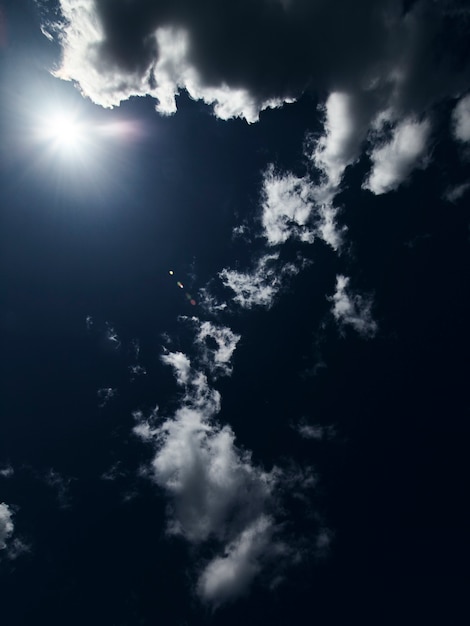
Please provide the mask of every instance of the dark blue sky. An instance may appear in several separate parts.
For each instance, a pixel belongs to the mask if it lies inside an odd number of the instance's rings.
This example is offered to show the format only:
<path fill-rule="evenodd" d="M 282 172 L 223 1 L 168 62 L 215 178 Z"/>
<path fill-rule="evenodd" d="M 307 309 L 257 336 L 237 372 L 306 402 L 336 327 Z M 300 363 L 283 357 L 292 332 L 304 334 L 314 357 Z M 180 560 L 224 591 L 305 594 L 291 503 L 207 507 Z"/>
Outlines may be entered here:
<path fill-rule="evenodd" d="M 367 2 L 354 12 L 341 0 L 328 7 L 306 2 L 234 4 L 166 2 L 89 0 L 74 14 L 72 0 L 30 2 L 0 2 L 1 264 L 0 574 L 1 616 L 7 626 L 38 624 L 142 625 L 319 624 L 466 624 L 468 620 L 468 351 L 470 222 L 469 217 L 470 66 L 466 36 L 470 15 L 467 3 Z M 67 148 L 59 129 L 58 110 L 79 119 L 78 141 Z M 170 115 L 174 92 L 177 111 Z"/>

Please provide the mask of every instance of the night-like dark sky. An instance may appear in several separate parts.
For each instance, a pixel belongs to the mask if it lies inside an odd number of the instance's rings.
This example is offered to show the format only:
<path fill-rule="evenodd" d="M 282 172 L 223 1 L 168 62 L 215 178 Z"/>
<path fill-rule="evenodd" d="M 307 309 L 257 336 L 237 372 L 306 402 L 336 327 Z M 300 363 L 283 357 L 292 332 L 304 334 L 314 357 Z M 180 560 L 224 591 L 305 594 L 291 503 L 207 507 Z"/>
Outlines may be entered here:
<path fill-rule="evenodd" d="M 0 430 L 0 622 L 6 626 L 118 626 L 319 625 L 467 624 L 470 552 L 468 367 L 470 303 L 470 6 L 464 1 L 221 0 L 9 0 L 0 2 L 1 407 Z"/>

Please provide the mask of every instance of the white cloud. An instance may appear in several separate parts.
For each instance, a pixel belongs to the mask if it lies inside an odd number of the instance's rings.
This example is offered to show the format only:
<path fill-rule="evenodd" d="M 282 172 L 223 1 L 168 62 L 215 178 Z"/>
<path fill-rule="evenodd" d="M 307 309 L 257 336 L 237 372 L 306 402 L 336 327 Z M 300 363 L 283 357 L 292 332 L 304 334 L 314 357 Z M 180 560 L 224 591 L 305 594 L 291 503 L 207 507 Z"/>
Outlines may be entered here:
<path fill-rule="evenodd" d="M 210 561 L 201 574 L 198 583 L 198 591 L 201 597 L 216 607 L 245 593 L 255 577 L 260 572 L 263 561 L 268 561 L 276 551 L 276 546 L 271 544 L 272 534 L 272 520 L 265 516 L 260 516 L 256 521 L 245 529 L 232 543 L 227 546 L 225 556 L 219 556 Z"/>
<path fill-rule="evenodd" d="M 452 114 L 453 124 L 453 132 L 456 139 L 462 142 L 470 142 L 470 93 L 458 102 Z"/>
<path fill-rule="evenodd" d="M 262 214 L 261 219 L 263 234 L 270 246 L 284 244 L 288 239 L 293 238 L 311 244 L 317 236 L 336 251 L 341 248 L 346 227 L 339 228 L 336 221 L 338 209 L 333 206 L 334 193 L 332 188 L 324 185 L 315 185 L 308 176 L 298 177 L 290 173 L 276 173 L 272 164 L 266 171 L 263 178 L 262 197 Z"/>
<path fill-rule="evenodd" d="M 12 535 L 14 531 L 14 526 L 12 513 L 8 504 L 0 503 L 0 550 L 3 550 L 7 548 L 7 544 Z"/>
<path fill-rule="evenodd" d="M 289 238 L 297 238 L 308 243 L 312 243 L 314 239 L 314 232 L 310 224 L 313 207 L 311 195 L 311 186 L 308 179 L 296 177 L 292 174 L 276 175 L 273 166 L 270 166 L 264 176 L 262 194 L 262 224 L 265 237 L 270 245 L 284 244 Z"/>
<path fill-rule="evenodd" d="M 328 97 L 325 106 L 326 119 L 325 124 L 325 133 L 318 141 L 312 156 L 313 163 L 325 175 L 325 186 L 334 188 L 338 187 L 346 167 L 354 163 L 360 157 L 360 148 L 366 137 L 369 128 L 370 118 L 365 108 L 361 106 L 354 94 L 343 92 L 333 92 Z"/>
<path fill-rule="evenodd" d="M 422 168 L 426 166 L 426 151 L 431 129 L 430 121 L 426 120 L 419 122 L 408 118 L 395 127 L 390 141 L 382 145 L 373 148 L 370 156 L 372 163 L 372 170 L 367 180 L 362 187 L 377 195 L 389 192 L 396 189 L 411 173 L 417 167 Z"/>
<path fill-rule="evenodd" d="M 8 478 L 14 475 L 14 469 L 12 466 L 8 465 L 9 466 L 2 467 L 0 470 L 0 476 L 4 478 Z"/>
<path fill-rule="evenodd" d="M 234 598 L 247 591 L 255 577 L 266 569 L 274 555 L 283 558 L 283 567 L 292 563 L 294 548 L 287 549 L 279 536 L 282 525 L 276 523 L 278 499 L 287 485 L 289 494 L 312 488 L 311 472 L 284 471 L 274 467 L 269 473 L 253 463 L 250 453 L 236 445 L 234 431 L 227 425 L 221 426 L 215 421 L 220 409 L 220 394 L 210 387 L 204 374 L 192 368 L 189 359 L 184 360 L 179 353 L 165 355 L 165 362 L 173 367 L 178 381 L 186 389 L 181 404 L 172 417 L 159 418 L 155 410 L 148 420 L 139 411 L 133 415 L 137 422 L 134 433 L 155 447 L 155 453 L 147 474 L 169 497 L 167 533 L 179 535 L 195 546 L 208 545 L 214 556 L 208 558 L 200 571 L 196 588 L 201 599 L 215 607 Z"/>
<path fill-rule="evenodd" d="M 347 230 L 346 226 L 339 227 L 337 223 L 337 217 L 339 209 L 330 204 L 324 204 L 319 207 L 317 215 L 316 230 L 317 235 L 335 251 L 339 251 L 343 244 L 345 234 Z"/>
<path fill-rule="evenodd" d="M 251 272 L 241 272 L 224 268 L 219 274 L 223 284 L 235 293 L 233 300 L 242 307 L 248 309 L 258 306 L 269 308 L 273 305 L 278 292 L 283 288 L 288 277 L 294 276 L 299 272 L 299 268 L 292 263 L 279 264 L 279 253 L 271 253 L 263 256 L 259 259 Z"/>
<path fill-rule="evenodd" d="M 169 352 L 161 356 L 162 362 L 169 365 L 173 368 L 177 381 L 179 385 L 185 385 L 189 382 L 191 369 L 191 364 L 189 359 L 183 352 Z"/>
<path fill-rule="evenodd" d="M 470 188 L 470 182 L 467 182 L 448 188 L 442 197 L 449 202 L 455 203 L 463 197 L 467 192 Z"/>
<path fill-rule="evenodd" d="M 350 279 L 342 275 L 338 275 L 336 281 L 336 290 L 334 294 L 330 299 L 333 303 L 332 313 L 335 319 L 341 327 L 350 326 L 364 338 L 371 338 L 376 334 L 378 327 L 372 316 L 372 300 L 369 296 L 353 293 L 349 287 Z"/>
<path fill-rule="evenodd" d="M 228 327 L 216 325 L 208 321 L 201 322 L 198 318 L 192 317 L 191 321 L 197 325 L 198 329 L 195 341 L 201 355 L 202 361 L 214 376 L 221 375 L 229 376 L 232 372 L 231 359 L 241 336 L 236 334 Z M 210 340 L 214 343 L 214 347 L 210 348 Z"/>

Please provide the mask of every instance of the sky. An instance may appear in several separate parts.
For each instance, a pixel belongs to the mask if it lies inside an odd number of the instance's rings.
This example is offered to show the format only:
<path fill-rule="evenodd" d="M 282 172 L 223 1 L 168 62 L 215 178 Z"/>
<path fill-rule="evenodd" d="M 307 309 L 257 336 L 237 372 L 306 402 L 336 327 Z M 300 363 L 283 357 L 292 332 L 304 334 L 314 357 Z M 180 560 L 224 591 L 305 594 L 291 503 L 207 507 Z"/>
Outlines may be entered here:
<path fill-rule="evenodd" d="M 9 625 L 185 626 L 318 624 L 468 624 L 469 507 L 468 501 L 470 257 L 470 5 L 462 0 L 365 0 L 361 2 L 310 0 L 3 0 L 0 4 L 0 144 L 1 254 L 0 585 L 2 623 Z"/>

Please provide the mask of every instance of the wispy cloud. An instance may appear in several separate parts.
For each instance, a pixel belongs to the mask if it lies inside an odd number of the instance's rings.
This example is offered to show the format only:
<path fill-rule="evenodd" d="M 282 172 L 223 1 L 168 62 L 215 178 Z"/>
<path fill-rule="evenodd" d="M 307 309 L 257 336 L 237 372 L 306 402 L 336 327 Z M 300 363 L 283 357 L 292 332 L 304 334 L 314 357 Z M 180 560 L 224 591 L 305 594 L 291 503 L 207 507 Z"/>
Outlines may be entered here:
<path fill-rule="evenodd" d="M 467 193 L 470 188 L 470 182 L 466 182 L 461 184 L 450 187 L 444 192 L 443 198 L 449 202 L 454 203 L 458 201 Z"/>
<path fill-rule="evenodd" d="M 264 307 L 268 309 L 272 307 L 279 292 L 284 288 L 289 277 L 295 276 L 301 269 L 293 263 L 282 263 L 278 251 L 261 256 L 255 264 L 251 271 L 242 272 L 225 268 L 218 274 L 224 286 L 229 288 L 235 294 L 233 300 L 243 308 L 250 309 L 257 306 Z"/>
<path fill-rule="evenodd" d="M 336 276 L 336 289 L 334 294 L 330 299 L 333 303 L 332 314 L 340 327 L 350 326 L 364 338 L 370 338 L 374 337 L 378 329 L 377 323 L 374 320 L 372 314 L 372 299 L 370 296 L 353 292 L 349 286 L 350 279 L 342 275 Z"/>
<path fill-rule="evenodd" d="M 199 571 L 196 588 L 200 598 L 215 607 L 247 591 L 252 581 L 274 557 L 283 555 L 288 565 L 294 551 L 286 546 L 280 537 L 281 526 L 276 522 L 276 501 L 284 479 L 292 480 L 292 472 L 288 475 L 276 468 L 268 472 L 253 463 L 250 453 L 236 445 L 234 432 L 228 425 L 220 426 L 216 419 L 221 407 L 219 391 L 211 388 L 204 373 L 192 368 L 189 358 L 179 353 L 164 354 L 164 362 L 173 367 L 177 382 L 185 389 L 181 404 L 172 417 L 162 418 L 155 411 L 149 420 L 141 414 L 135 414 L 137 422 L 134 432 L 146 442 L 154 444 L 155 454 L 148 472 L 152 480 L 167 493 L 170 503 L 167 530 L 169 534 L 180 535 L 193 545 L 212 545 L 213 556 L 206 560 Z M 304 474 L 297 479 L 296 488 L 302 489 Z M 232 350 L 232 338 L 228 352 Z M 227 353 L 222 362 L 226 362 Z"/>
<path fill-rule="evenodd" d="M 311 423 L 304 418 L 294 425 L 293 424 L 294 429 L 298 432 L 301 437 L 305 439 L 320 440 L 332 439 L 336 434 L 336 428 L 332 425 L 323 425 Z"/>
<path fill-rule="evenodd" d="M 204 366 L 209 370 L 211 374 L 215 377 L 222 375 L 227 376 L 231 375 L 232 371 L 231 359 L 241 337 L 227 327 L 214 324 L 208 321 L 201 321 L 197 318 L 193 317 L 188 319 L 197 327 L 197 333 L 195 339 L 195 344 L 199 354 L 199 358 Z"/>

